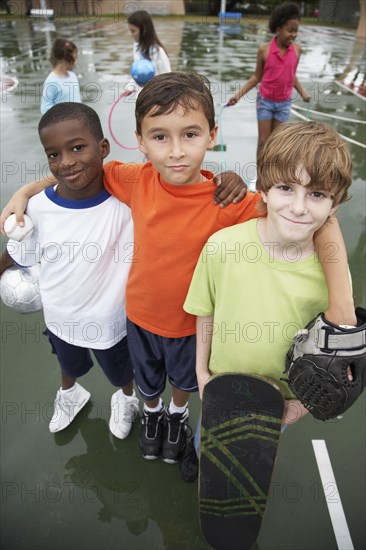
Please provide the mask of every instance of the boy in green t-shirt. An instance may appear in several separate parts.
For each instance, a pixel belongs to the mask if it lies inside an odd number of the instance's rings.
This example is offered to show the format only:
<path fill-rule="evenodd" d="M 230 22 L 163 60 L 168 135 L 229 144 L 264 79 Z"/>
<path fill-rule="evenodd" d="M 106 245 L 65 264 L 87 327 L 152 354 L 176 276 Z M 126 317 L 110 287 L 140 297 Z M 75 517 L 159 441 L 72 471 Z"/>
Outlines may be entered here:
<path fill-rule="evenodd" d="M 238 372 L 261 375 L 272 378 L 280 385 L 286 400 L 284 424 L 293 424 L 308 412 L 300 401 L 294 399 L 287 385 L 280 381 L 285 367 L 285 357 L 296 331 L 304 327 L 320 312 L 328 308 L 327 286 L 322 269 L 314 249 L 314 234 L 346 199 L 351 180 L 352 163 L 348 148 L 335 130 L 325 124 L 313 121 L 294 124 L 284 123 L 272 134 L 263 149 L 258 165 L 258 186 L 267 216 L 223 229 L 210 237 L 201 253 L 184 306 L 187 312 L 197 316 L 197 341 L 196 372 L 201 398 L 204 385 L 213 373 Z M 181 464 L 181 476 L 189 481 L 198 469 L 192 440 Z"/>

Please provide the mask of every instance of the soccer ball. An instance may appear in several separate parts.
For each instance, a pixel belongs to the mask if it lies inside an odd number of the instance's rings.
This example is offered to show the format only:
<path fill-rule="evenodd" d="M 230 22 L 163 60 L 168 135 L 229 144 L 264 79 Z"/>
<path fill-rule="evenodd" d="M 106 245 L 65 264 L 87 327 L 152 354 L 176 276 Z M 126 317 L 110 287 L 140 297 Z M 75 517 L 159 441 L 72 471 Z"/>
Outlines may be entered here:
<path fill-rule="evenodd" d="M 148 59 L 143 58 L 135 61 L 131 66 L 130 73 L 132 77 L 138 85 L 143 86 L 151 79 L 155 76 L 155 69 L 153 63 Z"/>
<path fill-rule="evenodd" d="M 3 303 L 20 313 L 31 313 L 42 309 L 42 303 L 39 288 L 39 282 L 40 264 L 36 264 L 28 268 L 22 268 L 13 266 L 5 270 L 0 280 L 0 295 Z"/>

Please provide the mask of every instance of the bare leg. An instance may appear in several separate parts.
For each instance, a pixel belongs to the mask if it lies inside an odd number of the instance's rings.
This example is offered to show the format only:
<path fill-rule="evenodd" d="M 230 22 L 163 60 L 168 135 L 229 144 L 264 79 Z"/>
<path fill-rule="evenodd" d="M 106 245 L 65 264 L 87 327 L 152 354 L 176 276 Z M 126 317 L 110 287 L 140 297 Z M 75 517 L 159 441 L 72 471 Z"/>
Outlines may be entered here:
<path fill-rule="evenodd" d="M 122 390 L 124 395 L 128 396 L 132 396 L 133 394 L 133 380 L 126 385 L 122 386 Z"/>
<path fill-rule="evenodd" d="M 183 407 L 187 404 L 189 399 L 190 393 L 173 387 L 172 390 L 172 395 L 174 404 L 178 407 Z"/>
<path fill-rule="evenodd" d="M 282 122 L 275 119 L 273 119 L 272 124 L 272 133 L 281 123 L 282 125 Z"/>
<path fill-rule="evenodd" d="M 67 375 L 62 371 L 61 375 L 62 381 L 62 388 L 63 390 L 67 390 L 74 386 L 75 383 L 77 379 L 76 378 L 72 378 Z"/>
<path fill-rule="evenodd" d="M 160 396 L 155 399 L 150 401 L 146 401 L 145 399 L 145 405 L 149 408 L 154 408 L 158 406 L 159 402 Z"/>
<path fill-rule="evenodd" d="M 259 154 L 261 150 L 271 133 L 273 129 L 272 127 L 273 121 L 272 119 L 268 120 L 258 120 L 258 135 L 257 156 L 257 162 L 258 160 Z"/>
<path fill-rule="evenodd" d="M 174 404 L 178 407 L 183 407 L 187 404 L 189 399 L 190 393 L 173 387 L 172 390 L 172 395 Z M 145 401 L 145 405 L 150 408 L 154 408 L 158 406 L 160 395 L 159 397 L 153 400 L 149 401 Z"/>

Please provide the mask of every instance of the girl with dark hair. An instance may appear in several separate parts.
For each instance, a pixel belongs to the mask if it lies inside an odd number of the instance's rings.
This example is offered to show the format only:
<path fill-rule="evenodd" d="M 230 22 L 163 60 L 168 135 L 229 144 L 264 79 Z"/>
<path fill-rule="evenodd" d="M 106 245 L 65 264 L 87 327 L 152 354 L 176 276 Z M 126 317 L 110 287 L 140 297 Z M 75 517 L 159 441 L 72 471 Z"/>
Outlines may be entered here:
<path fill-rule="evenodd" d="M 135 41 L 133 54 L 135 62 L 136 61 L 142 58 L 151 60 L 154 66 L 156 75 L 172 71 L 168 56 L 164 47 L 157 36 L 151 16 L 146 10 L 141 10 L 133 13 L 128 17 L 127 21 L 129 30 Z"/>
<path fill-rule="evenodd" d="M 228 106 L 235 105 L 239 100 L 243 96 L 260 82 L 260 86 L 257 101 L 258 137 L 257 158 L 261 149 L 271 133 L 280 123 L 288 121 L 292 102 L 291 96 L 294 87 L 305 102 L 310 102 L 310 96 L 302 86 L 297 77 L 296 72 L 301 52 L 301 45 L 295 42 L 299 26 L 300 12 L 297 4 L 286 2 L 275 8 L 269 22 L 269 29 L 275 36 L 270 42 L 261 44 L 257 53 L 257 63 L 255 72 L 248 81 L 228 102 Z"/>

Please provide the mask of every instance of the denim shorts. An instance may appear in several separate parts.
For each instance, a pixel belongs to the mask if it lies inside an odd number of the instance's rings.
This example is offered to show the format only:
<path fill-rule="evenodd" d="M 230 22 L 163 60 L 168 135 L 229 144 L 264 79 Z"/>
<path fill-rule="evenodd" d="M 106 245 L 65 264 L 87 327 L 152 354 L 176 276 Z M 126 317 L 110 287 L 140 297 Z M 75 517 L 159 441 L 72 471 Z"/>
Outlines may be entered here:
<path fill-rule="evenodd" d="M 257 118 L 259 121 L 270 120 L 275 119 L 280 122 L 285 122 L 289 120 L 291 107 L 292 103 L 292 99 L 276 102 L 263 98 L 259 93 L 257 96 Z"/>
<path fill-rule="evenodd" d="M 167 377 L 172 386 L 183 391 L 192 392 L 198 391 L 198 387 L 195 370 L 196 350 L 196 335 L 178 338 L 169 338 L 154 334 L 140 327 L 127 319 L 127 336 L 130 355 L 134 371 L 135 381 L 143 400 L 152 400 L 158 397 L 164 391 Z"/>
<path fill-rule="evenodd" d="M 109 381 L 113 386 L 120 387 L 126 385 L 133 380 L 133 371 L 129 355 L 126 336 L 112 347 L 107 349 L 92 349 L 94 355 Z M 52 353 L 56 354 L 62 370 L 66 375 L 72 378 L 77 378 L 87 373 L 93 367 L 93 361 L 89 349 L 73 345 L 60 339 L 54 334 L 50 330 L 46 329 L 44 333 L 48 338 L 52 349 Z"/>

